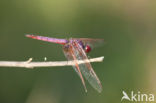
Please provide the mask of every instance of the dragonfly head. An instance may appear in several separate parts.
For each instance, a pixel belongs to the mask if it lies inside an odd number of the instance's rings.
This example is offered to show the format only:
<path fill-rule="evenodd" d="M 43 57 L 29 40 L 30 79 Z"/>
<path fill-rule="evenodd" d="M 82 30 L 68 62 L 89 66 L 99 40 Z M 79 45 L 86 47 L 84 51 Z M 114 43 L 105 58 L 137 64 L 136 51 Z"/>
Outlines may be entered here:
<path fill-rule="evenodd" d="M 85 48 L 84 48 L 86 53 L 89 53 L 91 51 L 91 47 L 88 45 L 86 45 Z"/>

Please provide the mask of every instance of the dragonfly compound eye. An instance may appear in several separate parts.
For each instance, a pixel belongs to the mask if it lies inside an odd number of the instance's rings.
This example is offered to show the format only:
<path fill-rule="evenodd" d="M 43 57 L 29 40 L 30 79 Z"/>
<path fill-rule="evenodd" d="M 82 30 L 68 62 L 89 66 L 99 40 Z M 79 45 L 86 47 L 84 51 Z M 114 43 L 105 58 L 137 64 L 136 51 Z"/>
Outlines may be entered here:
<path fill-rule="evenodd" d="M 85 52 L 88 53 L 91 51 L 91 47 L 88 45 L 86 45 L 85 48 Z"/>

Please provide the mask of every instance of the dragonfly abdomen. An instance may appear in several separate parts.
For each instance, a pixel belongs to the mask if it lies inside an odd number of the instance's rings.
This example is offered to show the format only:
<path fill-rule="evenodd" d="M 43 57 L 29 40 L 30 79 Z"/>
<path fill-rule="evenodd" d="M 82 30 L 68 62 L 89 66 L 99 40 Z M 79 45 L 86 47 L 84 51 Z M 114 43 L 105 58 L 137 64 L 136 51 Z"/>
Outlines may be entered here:
<path fill-rule="evenodd" d="M 59 44 L 63 44 L 63 45 L 67 43 L 69 41 L 65 39 L 60 39 L 47 37 L 42 36 L 30 35 L 28 34 L 25 36 L 33 39 L 42 40 L 43 41 L 50 42 Z"/>

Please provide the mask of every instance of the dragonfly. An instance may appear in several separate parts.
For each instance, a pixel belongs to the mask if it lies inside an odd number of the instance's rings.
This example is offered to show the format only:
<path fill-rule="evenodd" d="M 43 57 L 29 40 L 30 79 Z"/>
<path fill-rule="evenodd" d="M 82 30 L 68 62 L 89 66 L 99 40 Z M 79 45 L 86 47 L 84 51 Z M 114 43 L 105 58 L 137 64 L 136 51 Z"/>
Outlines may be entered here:
<path fill-rule="evenodd" d="M 93 69 L 91 65 L 87 56 L 87 53 L 91 52 L 92 48 L 93 48 L 97 45 L 95 44 L 99 44 L 103 42 L 103 39 L 99 39 L 83 38 L 75 38 L 65 39 L 61 39 L 49 37 L 40 36 L 29 34 L 27 34 L 26 37 L 43 41 L 59 44 L 64 45 L 62 46 L 65 57 L 70 61 L 74 61 L 74 63 L 73 67 L 76 72 L 79 76 L 81 80 L 85 90 L 86 93 L 87 91 L 87 90 L 83 76 L 84 77 L 85 77 L 94 89 L 98 91 L 100 93 L 102 90 L 102 86 L 100 81 Z M 86 62 L 81 64 L 77 62 L 80 60 L 84 61 L 82 60 L 88 61 Z"/>

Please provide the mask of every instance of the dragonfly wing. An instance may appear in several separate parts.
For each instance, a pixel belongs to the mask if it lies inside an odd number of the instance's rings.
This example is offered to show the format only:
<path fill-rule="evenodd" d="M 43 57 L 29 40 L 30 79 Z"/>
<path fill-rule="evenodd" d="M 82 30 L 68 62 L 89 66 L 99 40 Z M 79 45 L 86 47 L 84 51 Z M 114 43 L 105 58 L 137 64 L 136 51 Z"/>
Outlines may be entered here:
<path fill-rule="evenodd" d="M 87 88 L 86 87 L 85 82 L 81 73 L 80 68 L 78 64 L 78 62 L 75 55 L 74 54 L 76 53 L 73 52 L 73 48 L 69 46 L 68 47 L 68 48 L 63 49 L 63 51 L 66 57 L 69 61 L 74 61 L 75 65 L 73 65 L 73 67 L 74 69 L 81 79 L 83 85 L 85 90 L 85 92 L 87 92 Z"/>
<path fill-rule="evenodd" d="M 83 38 L 73 38 L 73 39 L 82 41 L 84 45 L 89 45 L 93 48 L 101 45 L 104 43 L 104 39 L 97 39 Z"/>
<path fill-rule="evenodd" d="M 87 63 L 79 64 L 79 66 L 81 71 L 84 76 L 92 86 L 94 88 L 99 92 L 103 91 L 102 90 L 102 86 L 100 81 L 93 69 L 89 61 L 85 52 L 82 47 L 78 42 L 77 40 L 73 40 L 74 42 L 72 44 L 73 51 L 75 54 L 74 55 L 76 56 L 77 60 L 85 60 L 86 62 Z"/>

